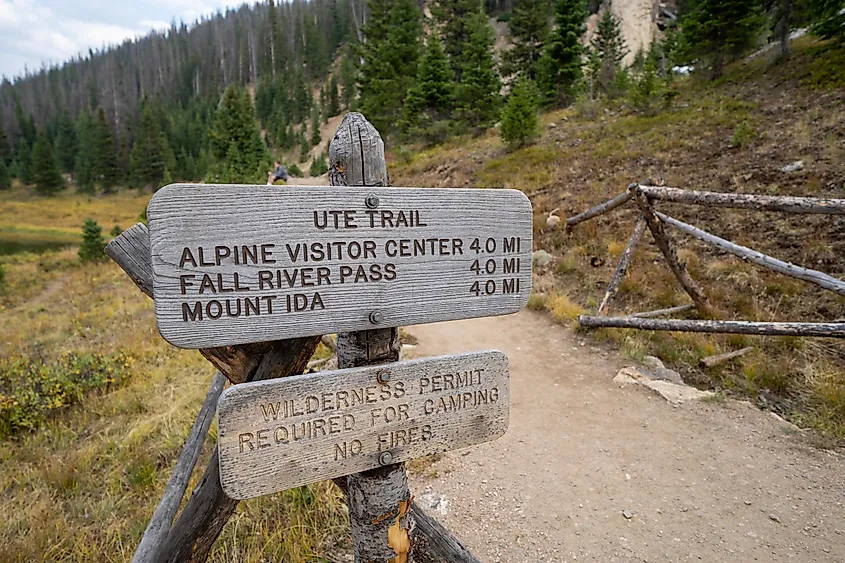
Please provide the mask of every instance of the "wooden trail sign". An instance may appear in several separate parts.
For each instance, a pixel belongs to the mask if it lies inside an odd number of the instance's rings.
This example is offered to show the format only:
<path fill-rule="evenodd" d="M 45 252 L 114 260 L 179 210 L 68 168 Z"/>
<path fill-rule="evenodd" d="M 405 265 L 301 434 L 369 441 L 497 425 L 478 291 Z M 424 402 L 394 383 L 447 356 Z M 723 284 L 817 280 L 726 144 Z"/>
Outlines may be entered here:
<path fill-rule="evenodd" d="M 405 361 L 389 364 L 318 373 L 232 386 L 224 392 L 218 403 L 218 443 L 221 485 L 225 493 L 232 498 L 245 499 L 272 493 L 307 484 L 493 440 L 505 434 L 509 423 L 509 376 L 507 356 L 497 350 Z"/>
<path fill-rule="evenodd" d="M 181 348 L 206 348 L 313 335 L 515 313 L 526 304 L 531 291 L 532 207 L 526 195 L 514 190 L 358 187 L 209 185 L 175 184 L 158 191 L 148 207 L 157 323 L 164 339 Z"/>

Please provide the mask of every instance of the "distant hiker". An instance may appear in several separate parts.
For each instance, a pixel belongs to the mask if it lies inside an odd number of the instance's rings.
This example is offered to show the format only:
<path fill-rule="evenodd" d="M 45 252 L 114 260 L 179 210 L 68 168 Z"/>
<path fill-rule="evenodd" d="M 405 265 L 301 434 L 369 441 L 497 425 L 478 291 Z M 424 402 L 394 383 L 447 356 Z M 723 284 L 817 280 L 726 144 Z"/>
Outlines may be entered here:
<path fill-rule="evenodd" d="M 289 176 L 285 167 L 278 161 L 274 161 L 274 169 L 268 173 L 268 181 L 267 185 L 274 185 L 276 181 L 280 179 L 287 182 Z"/>

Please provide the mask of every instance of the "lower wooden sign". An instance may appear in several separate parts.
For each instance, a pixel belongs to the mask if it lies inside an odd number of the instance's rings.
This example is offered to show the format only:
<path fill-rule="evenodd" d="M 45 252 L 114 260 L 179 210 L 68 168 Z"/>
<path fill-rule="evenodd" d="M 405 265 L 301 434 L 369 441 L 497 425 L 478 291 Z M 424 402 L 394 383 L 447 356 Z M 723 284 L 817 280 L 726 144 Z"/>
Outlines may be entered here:
<path fill-rule="evenodd" d="M 509 374 L 507 357 L 498 350 L 429 358 L 305 375 L 233 386 L 224 392 L 218 403 L 218 442 L 221 484 L 225 494 L 236 499 L 247 499 L 420 457 L 491 441 L 503 435 L 509 426 Z"/>

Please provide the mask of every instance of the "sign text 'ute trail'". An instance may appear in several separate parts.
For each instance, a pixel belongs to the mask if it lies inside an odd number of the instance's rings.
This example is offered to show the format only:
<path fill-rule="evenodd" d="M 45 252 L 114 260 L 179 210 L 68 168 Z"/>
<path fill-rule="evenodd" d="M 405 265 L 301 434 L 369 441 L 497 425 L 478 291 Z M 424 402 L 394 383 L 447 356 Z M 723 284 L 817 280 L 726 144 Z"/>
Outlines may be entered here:
<path fill-rule="evenodd" d="M 218 404 L 218 441 L 221 483 L 227 495 L 241 500 L 302 485 L 493 440 L 506 433 L 509 422 L 509 386 L 507 358 L 501 352 L 489 351 L 407 361 L 383 365 L 348 369 L 238 385 L 227 389 Z"/>
<path fill-rule="evenodd" d="M 337 332 L 513 313 L 524 307 L 531 290 L 532 215 L 529 200 L 519 191 L 400 188 L 357 188 L 188 185 L 169 185 L 154 196 L 149 208 L 156 314 L 161 334 L 174 345 L 186 348 L 221 346 Z"/>

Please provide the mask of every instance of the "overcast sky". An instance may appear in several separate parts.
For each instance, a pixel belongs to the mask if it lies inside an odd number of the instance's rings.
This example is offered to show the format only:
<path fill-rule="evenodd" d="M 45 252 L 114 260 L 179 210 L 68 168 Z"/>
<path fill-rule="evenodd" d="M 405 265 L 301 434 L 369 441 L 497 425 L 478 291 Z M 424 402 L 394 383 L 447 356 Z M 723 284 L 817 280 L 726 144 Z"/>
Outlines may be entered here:
<path fill-rule="evenodd" d="M 32 71 L 40 68 L 43 63 L 61 63 L 75 54 L 108 44 L 120 44 L 124 39 L 146 34 L 152 29 L 168 27 L 172 19 L 191 23 L 202 15 L 212 14 L 219 8 L 242 5 L 245 0 L 0 0 L 0 76 L 12 77 L 22 74 L 25 67 Z"/>

